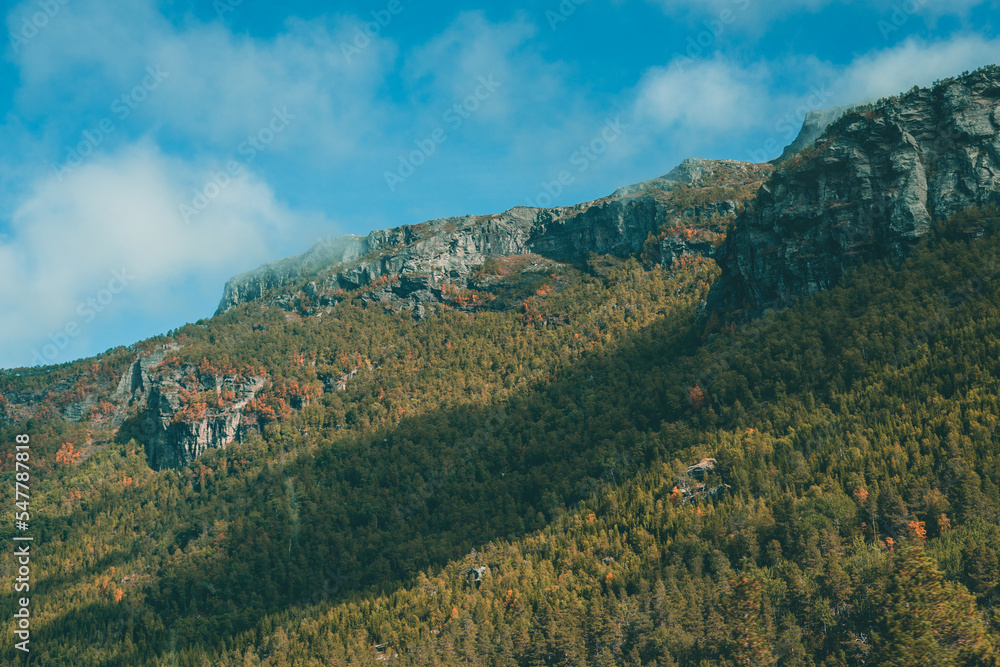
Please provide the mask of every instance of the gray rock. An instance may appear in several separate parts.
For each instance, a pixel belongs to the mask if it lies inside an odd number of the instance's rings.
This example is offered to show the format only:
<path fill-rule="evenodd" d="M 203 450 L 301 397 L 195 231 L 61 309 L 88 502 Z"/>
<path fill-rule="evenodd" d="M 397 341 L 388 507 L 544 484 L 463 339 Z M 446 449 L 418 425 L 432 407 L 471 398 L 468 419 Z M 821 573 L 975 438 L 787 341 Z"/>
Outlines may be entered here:
<path fill-rule="evenodd" d="M 349 235 L 325 239 L 319 242 L 304 254 L 264 265 L 252 271 L 236 276 L 227 282 L 217 314 L 224 312 L 234 305 L 261 298 L 270 291 L 291 283 L 296 283 L 305 275 L 324 267 L 346 263 L 366 253 L 365 238 Z"/>
<path fill-rule="evenodd" d="M 291 292 L 301 288 L 313 304 L 334 302 L 333 293 L 358 289 L 384 277 L 392 279 L 391 287 L 368 295 L 367 300 L 397 307 L 412 307 L 417 318 L 425 317 L 428 303 L 441 299 L 441 287 L 445 282 L 466 287 L 474 269 L 492 257 L 534 253 L 562 262 L 583 263 L 593 254 L 633 255 L 667 223 L 733 216 L 742 200 L 675 200 L 675 196 L 716 185 L 759 185 L 771 170 L 770 165 L 757 165 L 729 160 L 688 159 L 664 177 L 618 189 L 610 196 L 574 206 L 550 208 L 515 207 L 499 214 L 450 218 L 372 232 L 368 236 L 328 240 L 303 255 L 267 265 L 229 280 L 216 314 L 273 292 L 272 302 L 289 311 L 294 307 Z M 657 246 L 660 262 L 667 265 L 682 254 L 713 255 L 716 246 L 704 240 L 672 236 L 668 243 Z"/>
<path fill-rule="evenodd" d="M 139 414 L 148 462 L 153 469 L 179 468 L 189 464 L 199 455 L 211 448 L 225 447 L 241 436 L 244 430 L 243 411 L 264 387 L 265 377 L 204 376 L 196 367 L 188 365 L 175 368 L 165 368 L 161 365 L 168 353 L 180 348 L 175 345 L 168 345 L 145 356 L 141 356 L 123 373 L 113 398 L 120 407 L 135 407 Z M 231 406 L 224 408 L 207 408 L 204 415 L 195 419 L 178 419 L 183 407 L 180 395 L 184 378 L 192 375 L 197 378 L 203 390 L 230 391 L 235 395 Z M 115 417 L 118 427 L 124 420 L 125 410 L 121 408 Z"/>
<path fill-rule="evenodd" d="M 1000 127 L 995 116 L 1000 97 L 1000 68 L 989 67 L 928 89 L 916 88 L 902 96 L 851 111 L 830 126 L 815 145 L 783 162 L 759 192 L 756 202 L 739 218 L 716 258 L 723 273 L 710 292 L 707 309 L 720 312 L 740 311 L 753 317 L 835 284 L 847 269 L 862 262 L 886 258 L 902 258 L 929 231 L 933 220 L 946 218 L 963 208 L 1000 202 Z"/>
<path fill-rule="evenodd" d="M 808 111 L 799 133 L 792 143 L 786 146 L 781 156 L 772 162 L 778 164 L 810 145 L 820 138 L 827 128 L 852 107 L 848 106 L 840 106 L 829 109 Z"/>

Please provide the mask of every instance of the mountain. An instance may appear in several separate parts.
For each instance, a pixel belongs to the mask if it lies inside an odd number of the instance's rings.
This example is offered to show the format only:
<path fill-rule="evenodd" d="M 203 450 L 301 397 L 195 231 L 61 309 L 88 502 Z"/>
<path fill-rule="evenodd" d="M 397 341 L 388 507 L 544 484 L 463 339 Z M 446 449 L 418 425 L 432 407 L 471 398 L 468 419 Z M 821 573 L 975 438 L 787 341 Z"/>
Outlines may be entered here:
<path fill-rule="evenodd" d="M 491 259 L 536 255 L 555 262 L 584 265 L 593 253 L 623 258 L 642 253 L 647 262 L 668 266 L 684 256 L 711 257 L 736 216 L 771 171 L 771 166 L 724 160 L 689 159 L 663 177 L 620 189 L 608 197 L 574 206 L 549 209 L 515 208 L 500 214 L 436 220 L 372 233 L 366 237 L 346 236 L 323 240 L 302 255 L 274 262 L 228 280 L 216 315 L 253 303 L 268 303 L 296 317 L 322 317 L 343 301 L 352 299 L 392 311 L 406 310 L 419 320 L 436 311 L 522 308 L 521 300 L 497 299 L 510 283 L 479 269 Z M 60 382 L 56 408 L 67 421 L 97 420 L 145 443 L 147 461 L 156 470 L 189 466 L 202 452 L 241 440 L 260 423 L 252 409 L 266 382 L 266 369 L 205 366 L 199 358 L 181 362 L 177 354 L 183 343 L 170 341 L 144 346 L 117 380 L 76 373 Z M 6 418 L 22 422 L 41 406 L 50 390 L 29 393 L 6 391 Z M 357 363 L 324 376 L 316 394 L 343 390 L 361 367 Z M 293 393 L 288 401 L 298 409 L 310 396 Z M 475 292 L 484 297 L 477 301 L 468 301 Z"/>
<path fill-rule="evenodd" d="M 664 177 L 620 189 L 608 197 L 570 207 L 545 209 L 518 207 L 500 214 L 435 220 L 354 237 L 330 238 L 299 257 L 268 265 L 229 280 L 217 313 L 291 285 L 299 289 L 307 275 L 306 296 L 320 303 L 333 303 L 338 293 L 389 278 L 395 283 L 374 293 L 372 298 L 412 308 L 421 316 L 440 299 L 439 283 L 465 287 L 473 269 L 492 257 L 534 252 L 561 262 L 584 262 L 591 252 L 622 257 L 641 252 L 652 234 L 660 236 L 653 260 L 666 265 L 685 253 L 714 257 L 724 235 L 727 241 L 716 258 L 724 274 L 709 298 L 709 309 L 721 312 L 745 311 L 750 317 L 833 285 L 848 267 L 886 257 L 902 258 L 933 223 L 968 207 L 999 202 L 997 190 L 1000 71 L 990 67 L 869 105 L 809 112 L 798 136 L 773 165 L 720 160 L 687 160 Z"/>
<path fill-rule="evenodd" d="M 535 253 L 560 262 L 585 263 L 591 253 L 627 257 L 645 249 L 653 261 L 669 266 L 676 258 L 688 254 L 711 257 L 737 214 L 772 170 L 770 165 L 723 160 L 688 159 L 663 177 L 620 189 L 607 197 L 569 207 L 545 208 L 516 207 L 500 214 L 442 219 L 374 232 L 363 238 L 351 236 L 325 240 L 301 256 L 269 264 L 228 281 L 217 314 L 272 292 L 291 309 L 290 297 L 298 288 L 313 305 L 329 305 L 338 301 L 338 295 L 385 279 L 391 283 L 371 292 L 370 298 L 399 307 L 412 307 L 420 318 L 441 299 L 442 286 L 465 290 L 474 269 L 493 257 Z"/>
<path fill-rule="evenodd" d="M 811 110 L 806 113 L 802 127 L 793 142 L 785 147 L 781 155 L 773 162 L 777 164 L 798 153 L 812 144 L 821 136 L 830 125 L 844 115 L 844 113 L 853 108 L 849 106 L 839 106 L 828 109 Z"/>
<path fill-rule="evenodd" d="M 17 481 L 30 485 L 29 532 L 0 524 L 0 540 L 31 534 L 31 591 L 0 590 L 0 605 L 16 609 L 30 593 L 32 664 L 98 666 L 498 665 L 668 666 L 729 665 L 998 665 L 1000 638 L 1000 263 L 1000 219 L 992 183 L 995 67 L 845 114 L 812 143 L 775 165 L 689 159 L 666 175 L 582 205 L 441 220 L 322 242 L 306 253 L 231 279 L 216 315 L 155 338 L 60 366 L 0 372 L 0 441 L 31 446 L 0 449 L 0 499 L 14 507 Z M 18 627 L 0 628 L 0 655 L 17 665 Z M 956 133 L 938 146 L 918 130 L 935 123 Z M 823 239 L 839 234 L 864 245 L 821 251 Z M 21 563 L 5 549 L 0 566 L 13 577 Z M 803 144 L 822 122 L 814 117 L 803 129 Z M 886 202 L 885 213 L 865 217 L 873 202 Z"/>
<path fill-rule="evenodd" d="M 906 94 L 850 110 L 825 130 L 818 140 L 778 165 L 748 210 L 736 222 L 717 258 L 723 273 L 709 297 L 709 308 L 721 312 L 743 310 L 751 317 L 834 285 L 846 270 L 861 263 L 904 256 L 931 229 L 934 221 L 944 219 L 967 207 L 1000 204 L 1000 68 L 990 67 L 940 82 L 929 89 L 915 88 Z"/>

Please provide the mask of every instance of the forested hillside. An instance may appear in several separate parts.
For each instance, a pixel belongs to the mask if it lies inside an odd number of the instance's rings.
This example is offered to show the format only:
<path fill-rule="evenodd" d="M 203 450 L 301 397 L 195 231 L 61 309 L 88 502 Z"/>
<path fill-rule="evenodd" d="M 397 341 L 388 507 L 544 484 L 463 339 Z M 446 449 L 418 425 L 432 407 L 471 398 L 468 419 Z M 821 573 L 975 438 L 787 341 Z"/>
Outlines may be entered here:
<path fill-rule="evenodd" d="M 132 358 L 173 343 L 162 365 L 194 369 L 184 410 L 207 410 L 228 400 L 220 393 L 193 390 L 204 375 L 264 373 L 268 381 L 250 409 L 256 424 L 243 438 L 178 470 L 151 471 L 134 409 L 118 427 L 98 403 L 89 420 L 66 421 L 54 391 L 26 422 L 9 415 L 0 438 L 30 432 L 33 447 L 32 498 L 35 557 L 33 663 L 41 665 L 645 665 L 995 665 L 1000 577 L 1000 471 L 996 445 L 1000 391 L 1000 215 L 974 208 L 937 225 L 906 259 L 865 264 L 848 272 L 839 286 L 742 328 L 698 311 L 719 271 L 712 260 L 687 256 L 670 267 L 604 256 L 577 267 L 528 256 L 490 261 L 479 270 L 480 289 L 421 321 L 366 299 L 362 288 L 331 308 L 287 311 L 255 302 L 141 345 L 30 377 L 6 373 L 1 392 L 38 392 L 59 381 L 67 393 L 102 387 L 104 403 Z M 3 501 L 13 507 L 13 459 L 5 449 Z M 14 656 L 12 627 L 3 628 L 2 655 Z M 16 561 L 5 552 L 3 570 L 12 574 Z M 16 594 L 7 590 L 0 599 L 11 609 Z"/>

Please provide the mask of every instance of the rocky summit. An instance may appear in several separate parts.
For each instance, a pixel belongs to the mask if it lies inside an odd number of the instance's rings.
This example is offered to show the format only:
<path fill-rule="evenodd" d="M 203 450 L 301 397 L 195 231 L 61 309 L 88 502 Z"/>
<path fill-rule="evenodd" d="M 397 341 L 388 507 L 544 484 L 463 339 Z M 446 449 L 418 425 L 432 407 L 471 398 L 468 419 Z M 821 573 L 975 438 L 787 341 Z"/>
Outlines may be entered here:
<path fill-rule="evenodd" d="M 333 305 L 343 293 L 364 288 L 368 298 L 396 308 L 412 308 L 420 318 L 442 301 L 443 287 L 467 288 L 474 269 L 490 258 L 532 253 L 560 262 L 583 263 L 593 254 L 624 257 L 641 253 L 646 259 L 666 266 L 686 254 L 713 257 L 723 270 L 708 299 L 709 310 L 753 317 L 835 284 L 848 268 L 872 259 L 902 258 L 933 223 L 966 207 L 1000 202 L 1000 69 L 991 66 L 871 104 L 809 112 L 798 136 L 773 163 L 758 164 L 728 160 L 688 159 L 663 177 L 619 189 L 606 197 L 572 206 L 547 208 L 516 207 L 499 214 L 441 219 L 323 241 L 303 255 L 269 264 L 229 280 L 216 314 L 253 300 L 266 299 L 288 310 Z"/>
<path fill-rule="evenodd" d="M 499 214 L 441 219 L 369 233 L 366 237 L 348 236 L 325 240 L 301 256 L 263 266 L 229 280 L 216 314 L 221 314 L 239 304 L 267 297 L 288 310 L 303 302 L 309 306 L 332 306 L 343 292 L 367 288 L 368 298 L 401 307 L 412 307 L 419 318 L 442 299 L 442 286 L 466 287 L 474 269 L 490 258 L 533 253 L 559 262 L 583 263 L 593 254 L 624 257 L 645 251 L 652 261 L 667 265 L 685 254 L 712 256 L 738 213 L 772 171 L 772 166 L 727 160 L 688 159 L 663 177 L 619 189 L 607 197 L 573 206 L 549 208 L 516 207 Z"/>
<path fill-rule="evenodd" d="M 869 105 L 853 108 L 829 126 L 817 140 L 780 163 L 762 188 L 753 204 L 739 217 L 716 258 L 723 276 L 714 284 L 708 302 L 709 309 L 719 312 L 740 311 L 752 317 L 833 285 L 848 268 L 869 260 L 904 257 L 916 242 L 930 230 L 933 223 L 967 207 L 1000 203 L 1000 68 L 992 66 Z"/>
<path fill-rule="evenodd" d="M 819 110 L 812 110 L 806 113 L 802 127 L 798 135 L 783 151 L 781 155 L 773 163 L 779 163 L 804 149 L 819 139 L 828 127 L 853 107 L 847 106 L 839 106 L 834 108 Z"/>

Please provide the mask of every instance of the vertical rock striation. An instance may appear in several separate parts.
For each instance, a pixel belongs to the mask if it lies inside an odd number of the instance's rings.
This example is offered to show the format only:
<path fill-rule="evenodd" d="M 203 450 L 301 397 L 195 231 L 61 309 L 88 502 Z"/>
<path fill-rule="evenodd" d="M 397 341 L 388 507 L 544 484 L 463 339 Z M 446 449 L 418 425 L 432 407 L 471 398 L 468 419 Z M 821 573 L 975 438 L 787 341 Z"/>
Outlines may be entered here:
<path fill-rule="evenodd" d="M 707 306 L 710 310 L 755 316 L 835 284 L 847 269 L 862 262 L 891 257 L 902 258 L 931 227 L 933 221 L 974 205 L 1000 204 L 1000 68 L 991 67 L 923 89 L 915 88 L 904 95 L 851 111 L 830 126 L 819 140 L 782 163 L 759 191 L 756 201 L 738 220 L 716 257 L 723 275 L 713 286 Z"/>
<path fill-rule="evenodd" d="M 244 429 L 243 411 L 264 387 L 265 378 L 256 376 L 247 377 L 205 372 L 192 365 L 173 366 L 167 363 L 168 354 L 179 349 L 177 345 L 168 345 L 137 358 L 123 373 L 112 400 L 121 408 L 113 420 L 118 428 L 125 421 L 126 408 L 134 408 L 135 420 L 146 448 L 147 461 L 153 469 L 179 468 L 189 464 L 199 455 L 210 448 L 224 447 L 240 437 Z M 232 396 L 228 400 L 218 401 L 210 407 L 199 394 Z"/>

